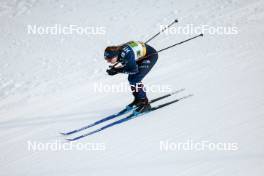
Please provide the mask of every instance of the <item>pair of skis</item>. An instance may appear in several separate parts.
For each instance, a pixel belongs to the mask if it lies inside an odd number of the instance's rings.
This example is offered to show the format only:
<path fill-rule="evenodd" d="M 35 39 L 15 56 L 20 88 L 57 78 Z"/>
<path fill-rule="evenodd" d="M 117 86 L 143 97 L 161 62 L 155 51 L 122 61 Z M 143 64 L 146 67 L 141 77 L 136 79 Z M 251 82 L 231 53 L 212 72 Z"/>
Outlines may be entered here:
<path fill-rule="evenodd" d="M 134 109 L 132 108 L 127 107 L 122 110 L 119 112 L 112 115 L 106 117 L 95 122 L 75 130 L 70 131 L 61 133 L 62 135 L 67 136 L 77 133 L 90 128 L 97 125 L 107 121 L 126 114 L 132 111 L 132 113 L 127 116 L 123 118 L 106 125 L 95 130 L 78 136 L 73 138 L 69 138 L 65 140 L 72 141 L 74 141 L 99 132 L 111 127 L 122 123 L 142 115 L 146 114 L 164 107 L 177 102 L 181 100 L 185 99 L 193 95 L 191 94 L 189 94 L 189 95 L 181 97 L 165 103 L 152 107 L 149 111 L 142 113 L 135 113 Z M 164 99 L 180 92 L 184 91 L 186 89 L 181 89 L 176 91 L 162 96 L 151 100 L 150 103 L 151 104 L 160 100 Z"/>

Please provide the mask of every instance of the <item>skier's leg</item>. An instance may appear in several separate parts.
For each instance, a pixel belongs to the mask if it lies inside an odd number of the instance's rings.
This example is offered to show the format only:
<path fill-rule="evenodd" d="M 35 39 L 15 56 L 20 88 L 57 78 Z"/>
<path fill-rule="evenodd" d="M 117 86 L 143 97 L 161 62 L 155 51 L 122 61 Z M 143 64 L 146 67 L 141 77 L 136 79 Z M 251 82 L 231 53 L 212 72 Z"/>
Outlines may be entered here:
<path fill-rule="evenodd" d="M 130 75 L 128 76 L 128 80 L 131 86 L 131 90 L 132 90 L 134 96 L 137 98 L 141 99 L 146 98 L 146 92 L 145 92 L 143 83 L 141 82 L 144 78 L 146 76 L 156 63 L 158 58 L 158 55 L 156 54 L 152 55 L 151 55 L 143 60 L 139 63 L 138 62 L 138 66 L 139 72 L 136 74 Z M 150 53 L 155 52 L 156 52 L 152 47 Z M 138 89 L 133 89 L 135 87 Z"/>
<path fill-rule="evenodd" d="M 146 93 L 143 86 L 145 86 L 141 83 L 136 83 L 136 85 L 132 85 L 132 83 L 130 86 L 132 93 L 134 97 L 133 103 L 132 101 L 128 106 L 128 108 L 131 108 L 136 107 L 142 103 L 142 101 L 148 101 L 146 97 Z"/>
<path fill-rule="evenodd" d="M 158 57 L 158 56 L 156 53 L 155 55 L 151 55 L 147 58 L 138 63 L 139 72 L 137 74 L 131 75 L 128 76 L 129 84 L 130 82 L 132 92 L 134 96 L 134 101 L 129 105 L 132 106 L 136 106 L 140 104 L 144 105 L 148 105 L 149 107 L 150 108 L 144 87 L 143 83 L 141 82 L 143 79 L 153 67 L 157 61 Z M 154 51 L 152 52 L 157 52 L 152 48 Z"/>

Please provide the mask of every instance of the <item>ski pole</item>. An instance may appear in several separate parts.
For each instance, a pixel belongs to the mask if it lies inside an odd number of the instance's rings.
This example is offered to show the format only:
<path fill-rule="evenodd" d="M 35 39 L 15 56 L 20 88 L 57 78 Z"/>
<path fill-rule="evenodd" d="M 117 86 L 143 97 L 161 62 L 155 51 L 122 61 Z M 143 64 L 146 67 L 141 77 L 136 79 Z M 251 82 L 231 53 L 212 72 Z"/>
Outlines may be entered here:
<path fill-rule="evenodd" d="M 159 50 L 155 53 L 150 54 L 138 59 L 136 62 L 138 62 L 146 58 L 146 57 L 150 57 L 149 56 L 157 54 L 163 51 L 171 48 L 184 43 L 188 41 L 192 40 L 196 38 L 201 37 L 203 36 L 202 32 L 201 34 L 195 36 L 180 42 L 169 46 Z"/>
<path fill-rule="evenodd" d="M 169 28 L 174 24 L 178 22 L 178 21 L 176 18 L 173 22 L 166 27 L 164 28 L 156 34 L 146 41 L 145 44 L 149 42 L 159 35 L 159 34 L 163 32 L 167 29 Z"/>
<path fill-rule="evenodd" d="M 157 53 L 159 53 L 163 51 L 171 48 L 184 43 L 188 41 L 192 40 L 198 37 L 202 37 L 203 36 L 202 32 L 201 34 L 195 36 L 180 42 L 172 45 L 164 48 L 157 51 Z"/>

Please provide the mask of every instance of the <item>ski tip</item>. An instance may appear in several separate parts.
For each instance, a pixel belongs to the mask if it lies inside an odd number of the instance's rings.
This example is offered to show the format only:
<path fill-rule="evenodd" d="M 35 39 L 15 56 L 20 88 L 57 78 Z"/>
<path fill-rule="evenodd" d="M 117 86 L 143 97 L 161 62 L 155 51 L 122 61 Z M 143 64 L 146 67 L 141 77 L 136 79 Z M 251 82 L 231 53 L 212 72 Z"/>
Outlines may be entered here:
<path fill-rule="evenodd" d="M 65 136 L 69 134 L 65 132 L 62 132 L 58 133 Z"/>
<path fill-rule="evenodd" d="M 194 94 L 191 94 L 187 95 L 181 98 L 184 99 L 194 96 Z"/>
<path fill-rule="evenodd" d="M 69 142 L 75 141 L 75 139 L 68 138 L 64 139 Z"/>
<path fill-rule="evenodd" d="M 181 88 L 183 89 L 176 90 L 171 93 L 171 95 L 178 93 L 185 90 L 185 88 Z"/>

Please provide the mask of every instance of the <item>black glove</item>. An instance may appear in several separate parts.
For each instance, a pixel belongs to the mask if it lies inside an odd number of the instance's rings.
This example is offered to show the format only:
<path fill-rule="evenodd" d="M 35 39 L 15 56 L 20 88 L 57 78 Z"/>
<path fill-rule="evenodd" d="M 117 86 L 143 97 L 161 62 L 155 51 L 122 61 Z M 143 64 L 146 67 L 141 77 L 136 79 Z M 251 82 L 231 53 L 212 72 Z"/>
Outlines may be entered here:
<path fill-rule="evenodd" d="M 112 68 L 106 70 L 106 72 L 109 73 L 107 74 L 112 76 L 118 74 L 118 71 L 112 67 Z"/>
<path fill-rule="evenodd" d="M 119 73 L 123 73 L 123 68 L 121 67 L 117 68 L 113 66 L 109 66 L 109 69 L 106 70 L 106 72 L 109 73 L 107 74 L 112 76 L 118 74 Z"/>

